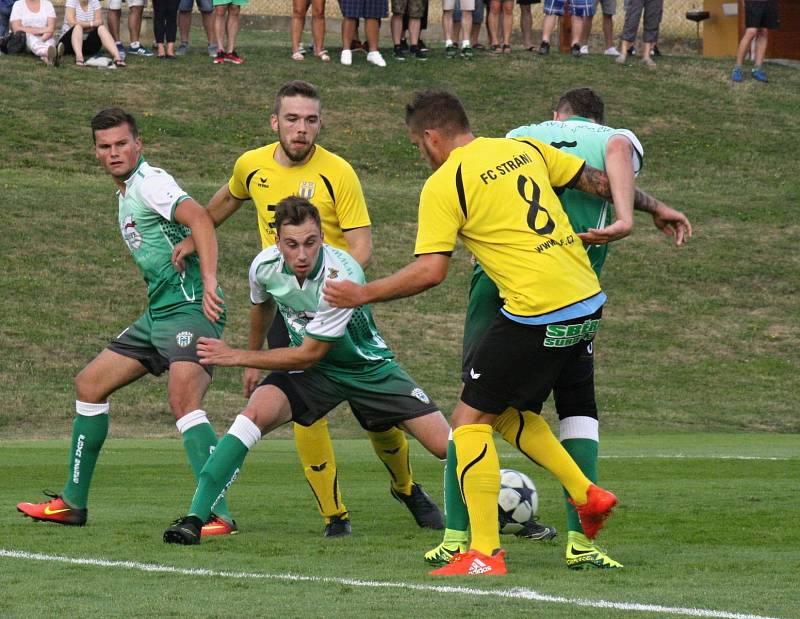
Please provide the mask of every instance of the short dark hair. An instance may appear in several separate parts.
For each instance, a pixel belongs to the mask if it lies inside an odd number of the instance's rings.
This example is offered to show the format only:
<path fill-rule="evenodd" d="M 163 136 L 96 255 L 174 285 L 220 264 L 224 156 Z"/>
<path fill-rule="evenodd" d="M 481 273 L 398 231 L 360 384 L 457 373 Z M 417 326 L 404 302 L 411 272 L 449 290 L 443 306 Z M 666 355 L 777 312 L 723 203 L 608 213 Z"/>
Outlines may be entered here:
<path fill-rule="evenodd" d="M 96 131 L 114 128 L 124 124 L 128 125 L 134 138 L 138 138 L 139 133 L 137 125 L 133 116 L 121 108 L 117 107 L 111 107 L 102 110 L 94 115 L 91 121 L 93 140 L 95 142 L 95 135 Z"/>
<path fill-rule="evenodd" d="M 442 90 L 426 90 L 415 93 L 410 103 L 406 104 L 405 122 L 411 131 L 418 134 L 427 129 L 448 130 L 460 133 L 466 133 L 470 131 L 469 121 L 464 106 L 455 94 Z"/>
<path fill-rule="evenodd" d="M 319 102 L 320 98 L 319 89 L 309 82 L 301 80 L 294 80 L 285 83 L 281 86 L 276 94 L 273 111 L 274 114 L 279 114 L 281 103 L 283 98 L 288 97 L 302 96 Z"/>
<path fill-rule="evenodd" d="M 281 200 L 275 207 L 275 214 L 274 221 L 276 231 L 279 237 L 281 228 L 285 224 L 297 226 L 310 219 L 321 229 L 321 221 L 319 212 L 316 207 L 305 198 L 297 196 L 290 196 Z"/>
<path fill-rule="evenodd" d="M 604 103 L 602 98 L 597 92 L 587 86 L 570 90 L 563 94 L 559 100 L 555 108 L 557 113 L 569 114 L 589 118 L 599 123 L 604 123 Z"/>

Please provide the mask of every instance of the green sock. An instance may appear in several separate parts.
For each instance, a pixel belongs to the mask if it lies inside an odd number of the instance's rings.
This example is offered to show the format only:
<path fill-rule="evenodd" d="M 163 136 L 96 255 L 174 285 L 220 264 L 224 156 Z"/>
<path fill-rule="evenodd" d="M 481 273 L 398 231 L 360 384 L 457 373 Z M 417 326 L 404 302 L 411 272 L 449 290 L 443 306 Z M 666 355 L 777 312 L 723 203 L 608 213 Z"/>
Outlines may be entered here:
<path fill-rule="evenodd" d="M 598 478 L 597 468 L 598 458 L 598 442 L 591 439 L 566 439 L 561 441 L 564 448 L 570 455 L 584 474 L 595 484 Z M 567 511 L 567 522 L 569 531 L 583 532 L 578 515 L 574 507 L 569 502 L 565 500 Z M 568 495 L 565 490 L 565 497 Z"/>
<path fill-rule="evenodd" d="M 102 413 L 89 415 L 78 413 L 74 419 L 69 460 L 69 474 L 67 482 L 61 494 L 65 502 L 72 507 L 79 509 L 87 508 L 88 496 L 92 477 L 99 454 L 108 432 L 109 423 L 108 404 L 92 404 L 79 402 L 75 404 L 77 409 L 91 407 L 100 410 L 105 409 Z"/>
<path fill-rule="evenodd" d="M 210 423 L 201 423 L 190 428 L 183 433 L 183 445 L 196 478 L 199 482 L 201 472 L 205 464 L 217 446 L 217 437 Z M 214 513 L 229 522 L 234 521 L 230 512 L 225 498 L 223 497 L 214 508 Z"/>
<path fill-rule="evenodd" d="M 448 442 L 447 459 L 444 471 L 444 484 L 446 529 L 452 531 L 467 531 L 469 524 L 469 518 L 466 506 L 463 500 L 458 482 L 456 448 L 452 438 Z"/>
<path fill-rule="evenodd" d="M 189 515 L 194 515 L 206 523 L 213 508 L 217 514 L 215 503 L 222 498 L 223 494 L 238 475 L 243 462 L 249 450 L 239 438 L 227 433 L 219 442 L 211 456 L 207 460 L 200 473 L 198 486 L 193 498 L 189 511 Z"/>

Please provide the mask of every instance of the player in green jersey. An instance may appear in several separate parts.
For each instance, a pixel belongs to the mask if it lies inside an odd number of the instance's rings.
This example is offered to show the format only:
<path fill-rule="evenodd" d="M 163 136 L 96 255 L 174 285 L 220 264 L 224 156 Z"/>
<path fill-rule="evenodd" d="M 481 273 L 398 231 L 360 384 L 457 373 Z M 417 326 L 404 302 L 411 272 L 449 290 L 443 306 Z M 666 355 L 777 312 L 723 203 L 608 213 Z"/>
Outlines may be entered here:
<path fill-rule="evenodd" d="M 606 172 L 611 186 L 616 184 L 622 192 L 634 192 L 635 181 L 643 162 L 643 148 L 633 132 L 604 126 L 604 105 L 600 95 L 587 87 L 567 91 L 558 101 L 553 121 L 519 127 L 509 132 L 506 137 L 519 138 L 530 137 L 585 159 L 588 165 Z M 589 342 L 581 356 L 581 364 L 572 375 L 554 386 L 553 394 L 560 423 L 560 441 L 589 479 L 596 483 L 599 436 L 598 413 L 594 393 L 593 342 Z M 615 213 L 611 201 L 574 189 L 565 189 L 560 198 L 573 228 L 587 244 L 586 249 L 592 267 L 599 278 L 608 250 L 608 242 L 625 237 L 632 227 L 632 212 Z M 471 284 L 463 344 L 464 371 L 468 371 L 477 346 L 502 304 L 497 288 L 480 266 L 476 263 Z M 443 542 L 425 555 L 426 561 L 434 565 L 441 565 L 466 546 L 468 517 L 454 474 L 455 468 L 455 450 L 450 447 L 445 477 L 446 529 Z M 568 523 L 566 562 L 570 568 L 622 568 L 621 564 L 610 557 L 585 536 L 574 507 L 566 500 Z M 652 205 L 640 191 L 633 199 L 634 208 L 647 206 L 656 226 L 675 237 L 679 247 L 691 233 L 691 226 L 684 215 L 660 203 Z M 529 526 L 534 533 L 543 526 L 532 522 Z"/>
<path fill-rule="evenodd" d="M 333 308 L 323 300 L 323 286 L 332 279 L 365 283 L 362 267 L 346 252 L 323 243 L 319 211 L 307 199 L 294 196 L 281 200 L 275 208 L 276 244 L 262 251 L 252 263 L 249 274 L 252 301 L 250 337 L 264 338 L 277 309 L 286 323 L 292 345 L 268 350 L 233 350 L 219 339 L 201 338 L 197 348 L 203 364 L 252 367 L 271 371 L 254 392 L 204 467 L 187 516 L 176 521 L 164 532 L 165 543 L 192 544 L 200 543 L 200 528 L 240 471 L 246 454 L 263 435 L 292 420 L 308 427 L 345 400 L 362 426 L 367 431 L 380 431 L 399 425 L 418 439 L 436 458 L 446 457 L 448 424 L 438 408 L 397 362 L 375 326 L 369 305 L 353 309 Z"/>
<path fill-rule="evenodd" d="M 149 373 L 157 375 L 169 370 L 168 399 L 192 467 L 197 475 L 218 441 L 202 407 L 202 400 L 212 378 L 212 367 L 200 364 L 196 349 L 199 336 L 220 337 L 225 321 L 225 308 L 221 290 L 217 286 L 217 245 L 213 222 L 205 209 L 186 194 L 169 174 L 148 164 L 142 156 L 142 145 L 134 117 L 119 108 L 108 108 L 96 114 L 91 123 L 96 157 L 118 187 L 118 221 L 120 232 L 147 285 L 148 305 L 143 315 L 116 338 L 80 372 L 76 379 L 76 416 L 74 420 L 67 482 L 61 494 L 43 503 L 19 503 L 16 509 L 34 519 L 72 525 L 85 525 L 87 518 L 87 504 L 92 475 L 108 430 L 109 395 Z M 214 515 L 204 520 L 203 535 L 234 533 L 236 526 L 225 504 L 220 502 Z M 195 240 L 198 254 L 187 259 L 183 272 L 178 272 L 171 263 L 173 246 L 191 233 Z"/>

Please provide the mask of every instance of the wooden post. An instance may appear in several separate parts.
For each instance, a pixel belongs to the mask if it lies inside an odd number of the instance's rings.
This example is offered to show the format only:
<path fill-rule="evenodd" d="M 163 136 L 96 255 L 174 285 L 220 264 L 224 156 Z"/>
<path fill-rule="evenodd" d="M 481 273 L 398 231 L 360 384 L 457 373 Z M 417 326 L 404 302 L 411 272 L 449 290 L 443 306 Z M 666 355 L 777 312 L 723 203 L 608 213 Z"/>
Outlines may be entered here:
<path fill-rule="evenodd" d="M 570 53 L 572 37 L 571 32 L 571 8 L 569 0 L 565 0 L 564 9 L 564 15 L 559 20 L 559 51 L 566 54 Z"/>

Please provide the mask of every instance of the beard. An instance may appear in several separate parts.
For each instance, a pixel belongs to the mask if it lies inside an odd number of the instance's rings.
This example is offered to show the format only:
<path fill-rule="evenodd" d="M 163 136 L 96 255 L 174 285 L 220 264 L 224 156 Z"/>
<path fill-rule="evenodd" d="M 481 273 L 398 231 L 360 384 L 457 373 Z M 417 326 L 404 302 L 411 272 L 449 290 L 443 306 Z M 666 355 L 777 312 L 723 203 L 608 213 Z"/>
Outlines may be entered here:
<path fill-rule="evenodd" d="M 293 151 L 292 152 L 290 143 L 286 141 L 281 137 L 279 140 L 281 147 L 287 157 L 292 161 L 296 163 L 301 162 L 306 159 L 310 152 L 314 147 L 314 142 L 308 142 L 302 149 Z"/>

